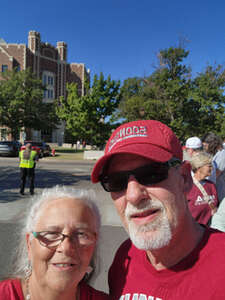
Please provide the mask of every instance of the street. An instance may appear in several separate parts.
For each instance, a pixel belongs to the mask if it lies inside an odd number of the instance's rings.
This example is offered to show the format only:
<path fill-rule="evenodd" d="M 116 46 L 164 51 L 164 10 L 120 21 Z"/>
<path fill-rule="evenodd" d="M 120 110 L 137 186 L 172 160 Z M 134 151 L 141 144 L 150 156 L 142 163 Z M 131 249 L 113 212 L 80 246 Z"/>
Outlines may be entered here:
<path fill-rule="evenodd" d="M 100 270 L 99 274 L 94 275 L 91 281 L 91 285 L 96 288 L 108 292 L 107 279 L 107 272 L 116 250 L 123 240 L 127 239 L 127 235 L 121 224 L 120 220 L 116 212 L 112 201 L 109 194 L 105 192 L 99 184 L 92 184 L 90 180 L 90 174 L 95 161 L 62 161 L 46 158 L 40 159 L 36 167 L 35 188 L 35 193 L 39 193 L 45 187 L 51 187 L 57 184 L 62 185 L 67 185 L 79 188 L 93 189 L 97 196 L 97 202 L 102 218 L 102 226 L 99 244 L 99 261 Z M 20 224 L 23 219 L 26 204 L 30 197 L 28 187 L 25 191 L 25 196 L 19 195 L 19 175 L 18 158 L 12 158 L 0 157 L 0 235 L 1 239 L 0 248 L 0 279 L 7 275 L 7 269 L 11 255 L 16 246 L 14 236 L 18 231 Z"/>

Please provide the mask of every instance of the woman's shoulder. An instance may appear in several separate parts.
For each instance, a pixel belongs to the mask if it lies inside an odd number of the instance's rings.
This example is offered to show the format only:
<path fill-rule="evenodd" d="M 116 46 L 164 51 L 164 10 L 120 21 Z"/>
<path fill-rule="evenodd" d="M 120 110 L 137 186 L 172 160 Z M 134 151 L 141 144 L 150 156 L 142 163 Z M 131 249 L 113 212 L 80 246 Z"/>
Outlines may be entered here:
<path fill-rule="evenodd" d="M 101 300 L 110 300 L 110 296 L 104 292 L 99 290 L 97 290 L 89 285 L 83 282 L 81 285 L 80 296 L 80 300 L 90 300 L 94 299 Z"/>
<path fill-rule="evenodd" d="M 0 287 L 3 288 L 13 286 L 20 286 L 20 280 L 15 278 L 16 279 L 12 278 L 8 278 L 10 279 L 7 279 L 0 281 Z"/>
<path fill-rule="evenodd" d="M 9 299 L 23 299 L 23 295 L 21 286 L 20 281 L 19 279 L 7 279 L 0 282 L 0 299 L 8 300 Z M 2 298 L 3 297 L 5 298 Z"/>
<path fill-rule="evenodd" d="M 203 182 L 203 186 L 206 185 L 210 186 L 210 187 L 214 186 L 212 187 L 216 187 L 215 183 L 212 181 L 208 179 L 204 179 Z"/>

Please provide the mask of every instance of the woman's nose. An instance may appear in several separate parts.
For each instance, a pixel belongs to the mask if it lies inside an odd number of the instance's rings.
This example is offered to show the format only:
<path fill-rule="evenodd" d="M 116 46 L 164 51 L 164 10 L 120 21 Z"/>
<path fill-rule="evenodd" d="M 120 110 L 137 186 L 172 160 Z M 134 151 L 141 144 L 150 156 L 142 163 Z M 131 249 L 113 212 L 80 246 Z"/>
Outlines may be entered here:
<path fill-rule="evenodd" d="M 57 248 L 57 251 L 64 252 L 66 254 L 75 253 L 73 252 L 78 252 L 79 250 L 79 246 L 78 242 L 74 239 L 72 239 L 68 236 L 66 236 L 62 242 L 61 242 Z"/>

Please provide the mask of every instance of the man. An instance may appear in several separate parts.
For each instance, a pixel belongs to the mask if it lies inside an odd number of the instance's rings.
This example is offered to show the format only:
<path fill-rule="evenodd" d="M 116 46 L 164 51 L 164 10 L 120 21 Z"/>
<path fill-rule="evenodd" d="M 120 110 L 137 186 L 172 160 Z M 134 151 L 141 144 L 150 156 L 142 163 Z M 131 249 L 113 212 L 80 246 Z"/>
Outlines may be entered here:
<path fill-rule="evenodd" d="M 20 163 L 19 168 L 20 166 L 20 180 L 21 178 L 20 185 L 20 194 L 23 195 L 24 195 L 24 191 L 26 183 L 26 178 L 28 177 L 30 181 L 30 194 L 33 195 L 34 193 L 34 187 L 35 169 L 35 165 L 37 160 L 38 162 L 38 154 L 36 151 L 32 150 L 32 146 L 29 142 L 25 147 L 25 150 L 20 151 L 19 155 Z"/>
<path fill-rule="evenodd" d="M 116 208 L 131 239 L 124 242 L 117 251 L 109 272 L 109 290 L 113 299 L 130 300 L 176 300 L 225 299 L 224 279 L 225 265 L 225 234 L 199 224 L 193 219 L 188 208 L 186 196 L 192 185 L 189 164 L 182 161 L 182 148 L 175 134 L 165 125 L 158 121 L 150 120 L 142 120 L 124 124 L 115 130 L 107 143 L 104 156 L 97 161 L 92 173 L 92 179 L 93 183 L 100 181 L 106 191 L 110 192 Z"/>
<path fill-rule="evenodd" d="M 185 160 L 190 160 L 193 156 L 201 151 L 202 151 L 202 143 L 199 137 L 194 136 L 196 137 L 191 137 L 186 140 L 185 147 L 186 152 L 185 155 Z"/>

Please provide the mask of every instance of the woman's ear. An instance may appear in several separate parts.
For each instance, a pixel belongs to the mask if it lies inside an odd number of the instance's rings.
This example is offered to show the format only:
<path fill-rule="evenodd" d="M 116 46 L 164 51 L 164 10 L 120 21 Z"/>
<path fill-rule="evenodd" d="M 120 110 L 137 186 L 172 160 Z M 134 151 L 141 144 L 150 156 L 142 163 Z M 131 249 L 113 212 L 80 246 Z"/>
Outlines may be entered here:
<path fill-rule="evenodd" d="M 184 191 L 185 195 L 189 192 L 192 187 L 193 183 L 191 172 L 191 165 L 189 161 L 184 161 L 181 166 L 181 173 L 184 180 Z"/>

